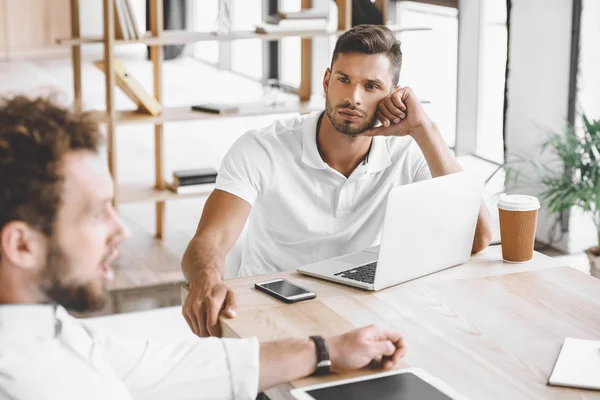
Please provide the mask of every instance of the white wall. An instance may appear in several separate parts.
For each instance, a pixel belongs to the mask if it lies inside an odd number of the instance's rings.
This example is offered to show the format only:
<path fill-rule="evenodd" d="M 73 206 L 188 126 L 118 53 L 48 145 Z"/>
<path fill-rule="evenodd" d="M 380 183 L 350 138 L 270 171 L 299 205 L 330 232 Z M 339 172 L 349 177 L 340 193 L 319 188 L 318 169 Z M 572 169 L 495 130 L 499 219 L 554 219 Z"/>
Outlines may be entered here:
<path fill-rule="evenodd" d="M 578 82 L 578 112 L 585 112 L 589 119 L 600 119 L 600 52 L 598 52 L 598 41 L 600 41 L 600 25 L 597 20 L 600 15 L 600 2 L 596 0 L 583 0 L 583 5 L 581 23 L 580 50 L 580 56 Z M 568 248 L 569 252 L 578 252 L 597 244 L 596 228 L 589 216 L 575 209 L 571 214 L 569 227 Z M 578 125 L 582 123 L 577 120 Z"/>
<path fill-rule="evenodd" d="M 530 0 L 526 1 L 513 1 L 510 32 L 510 59 L 508 83 L 508 105 L 506 127 L 506 145 L 508 157 L 517 154 L 530 158 L 540 159 L 539 146 L 548 132 L 563 132 L 566 123 L 568 104 L 569 71 L 572 4 L 571 0 Z M 542 211 L 538 223 L 538 240 L 547 242 L 552 221 Z M 536 181 L 536 175 L 531 168 L 522 168 L 523 177 Z M 524 193 L 537 195 L 538 191 L 533 183 L 519 190 Z"/>
<path fill-rule="evenodd" d="M 582 25 L 580 55 L 580 73 L 578 83 L 579 88 L 578 97 L 579 106 L 593 119 L 600 119 L 600 53 L 598 50 L 598 44 L 600 40 L 600 24 L 598 20 L 600 17 L 600 1 L 596 0 L 583 0 Z"/>

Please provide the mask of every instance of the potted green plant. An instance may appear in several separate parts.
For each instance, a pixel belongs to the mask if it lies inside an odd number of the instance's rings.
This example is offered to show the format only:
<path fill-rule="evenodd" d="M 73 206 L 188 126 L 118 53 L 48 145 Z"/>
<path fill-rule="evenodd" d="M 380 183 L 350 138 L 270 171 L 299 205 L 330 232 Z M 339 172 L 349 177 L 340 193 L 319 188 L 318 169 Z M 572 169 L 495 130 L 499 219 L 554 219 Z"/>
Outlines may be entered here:
<path fill-rule="evenodd" d="M 598 238 L 598 245 L 586 250 L 590 263 L 590 271 L 595 277 L 600 277 L 600 120 L 590 120 L 583 114 L 583 133 L 575 133 L 572 128 L 565 134 L 553 134 L 542 144 L 542 152 L 551 152 L 553 157 L 550 161 L 536 164 L 541 174 L 540 178 L 541 188 L 540 200 L 547 210 L 556 213 L 576 207 L 580 208 L 590 215 L 596 227 Z"/>

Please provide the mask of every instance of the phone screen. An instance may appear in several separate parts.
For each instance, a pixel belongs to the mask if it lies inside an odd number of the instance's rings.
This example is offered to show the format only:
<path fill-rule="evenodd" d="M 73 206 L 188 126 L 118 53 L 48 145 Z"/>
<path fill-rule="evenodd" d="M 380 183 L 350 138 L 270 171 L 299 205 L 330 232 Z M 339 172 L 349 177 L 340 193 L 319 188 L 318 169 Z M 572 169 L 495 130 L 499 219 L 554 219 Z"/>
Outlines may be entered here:
<path fill-rule="evenodd" d="M 306 293 L 311 293 L 285 280 L 280 280 L 282 281 L 277 281 L 264 284 L 259 284 L 263 287 L 279 294 L 285 297 L 289 297 L 298 295 Z"/>

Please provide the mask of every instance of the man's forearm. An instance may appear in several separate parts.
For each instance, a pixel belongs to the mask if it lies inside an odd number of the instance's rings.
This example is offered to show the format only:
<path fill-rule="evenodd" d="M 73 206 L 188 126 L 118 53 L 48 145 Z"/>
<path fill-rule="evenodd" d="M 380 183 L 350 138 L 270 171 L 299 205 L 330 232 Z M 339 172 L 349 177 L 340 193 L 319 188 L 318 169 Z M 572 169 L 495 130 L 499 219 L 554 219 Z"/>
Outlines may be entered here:
<path fill-rule="evenodd" d="M 259 391 L 287 382 L 310 375 L 315 371 L 317 362 L 315 345 L 312 340 L 307 339 L 305 340 L 286 340 L 274 342 L 263 343 L 260 347 L 260 366 Z"/>
<path fill-rule="evenodd" d="M 433 121 L 416 129 L 411 134 L 421 150 L 429 167 L 432 177 L 437 177 L 461 171 L 462 169 L 460 165 L 448 147 L 444 140 L 438 127 Z"/>
<path fill-rule="evenodd" d="M 421 150 L 425 158 L 433 178 L 461 171 L 462 169 L 460 165 L 446 144 L 436 124 L 432 122 L 423 126 L 410 134 L 417 143 Z M 492 240 L 492 234 L 489 215 L 487 209 L 482 202 L 480 209 L 475 232 L 472 252 L 476 253 L 486 248 Z"/>
<path fill-rule="evenodd" d="M 190 242 L 184 254 L 182 261 L 182 270 L 186 279 L 189 281 L 191 277 L 201 272 L 217 272 L 222 279 L 224 274 L 225 254 L 219 250 L 217 244 L 201 236 L 195 236 Z"/>

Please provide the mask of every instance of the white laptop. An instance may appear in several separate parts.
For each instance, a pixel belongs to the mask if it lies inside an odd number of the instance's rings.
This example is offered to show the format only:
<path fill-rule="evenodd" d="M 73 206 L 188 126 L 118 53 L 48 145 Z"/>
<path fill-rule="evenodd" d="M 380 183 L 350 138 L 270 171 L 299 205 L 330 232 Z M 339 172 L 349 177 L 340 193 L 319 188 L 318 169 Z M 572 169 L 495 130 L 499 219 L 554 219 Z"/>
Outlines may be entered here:
<path fill-rule="evenodd" d="M 471 172 L 461 172 L 411 184 L 397 187 L 391 190 L 388 197 L 380 245 L 358 252 L 318 262 L 298 268 L 300 273 L 369 290 L 379 290 L 433 273 L 466 262 L 470 257 L 477 219 L 483 195 L 483 182 Z"/>

